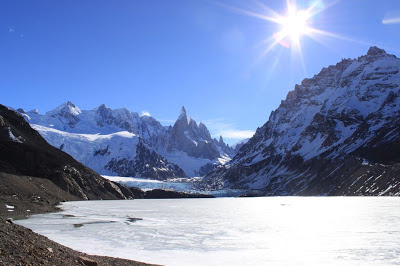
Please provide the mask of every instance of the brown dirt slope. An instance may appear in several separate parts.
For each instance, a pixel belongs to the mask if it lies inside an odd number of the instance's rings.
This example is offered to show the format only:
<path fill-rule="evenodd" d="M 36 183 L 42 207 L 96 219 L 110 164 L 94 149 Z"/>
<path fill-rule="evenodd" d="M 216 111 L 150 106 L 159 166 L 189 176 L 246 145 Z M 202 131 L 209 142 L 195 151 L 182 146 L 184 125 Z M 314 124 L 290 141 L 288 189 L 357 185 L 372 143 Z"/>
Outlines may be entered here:
<path fill-rule="evenodd" d="M 68 193 L 57 186 L 49 180 L 44 178 L 14 175 L 0 172 L 0 217 L 24 218 L 28 215 L 39 213 L 53 212 L 58 210 L 56 207 L 60 201 L 80 200 L 79 198 Z M 6 204 L 15 208 L 6 208 Z"/>

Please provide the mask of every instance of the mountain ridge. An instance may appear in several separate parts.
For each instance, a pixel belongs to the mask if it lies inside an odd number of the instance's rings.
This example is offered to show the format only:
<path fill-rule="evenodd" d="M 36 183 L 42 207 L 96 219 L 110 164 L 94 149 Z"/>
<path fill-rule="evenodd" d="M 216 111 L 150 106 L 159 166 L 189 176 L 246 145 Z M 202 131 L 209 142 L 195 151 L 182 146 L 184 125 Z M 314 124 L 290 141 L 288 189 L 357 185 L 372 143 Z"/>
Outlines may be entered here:
<path fill-rule="evenodd" d="M 266 194 L 281 195 L 386 195 L 399 194 L 400 187 L 398 158 L 400 150 L 398 144 L 399 139 L 400 111 L 400 61 L 395 55 L 389 55 L 383 50 L 372 46 L 365 55 L 355 59 L 345 59 L 335 65 L 324 68 L 312 78 L 303 80 L 300 85 L 296 85 L 294 90 L 289 92 L 278 108 L 271 112 L 269 119 L 239 151 L 230 162 L 213 170 L 204 179 L 203 184 L 205 188 L 243 188 L 264 189 Z M 380 166 L 376 153 L 386 154 L 385 167 Z M 362 184 L 360 176 L 367 177 Z M 391 149 L 390 153 L 384 152 Z"/>

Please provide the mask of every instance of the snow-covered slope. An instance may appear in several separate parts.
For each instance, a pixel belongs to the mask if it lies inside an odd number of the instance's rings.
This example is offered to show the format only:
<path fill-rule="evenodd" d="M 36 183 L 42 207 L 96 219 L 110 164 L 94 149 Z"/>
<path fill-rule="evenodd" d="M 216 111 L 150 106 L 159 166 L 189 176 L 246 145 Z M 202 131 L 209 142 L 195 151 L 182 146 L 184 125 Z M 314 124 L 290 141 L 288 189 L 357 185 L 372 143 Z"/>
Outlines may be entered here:
<path fill-rule="evenodd" d="M 183 106 L 181 113 L 173 127 L 164 127 L 153 117 L 132 112 L 124 108 L 114 110 L 107 108 L 104 104 L 92 110 L 81 110 L 71 102 L 67 102 L 43 115 L 36 110 L 27 112 L 22 109 L 18 109 L 19 113 L 52 145 L 65 151 L 84 164 L 103 174 L 110 175 L 115 174 L 124 176 L 145 177 L 161 179 L 170 177 L 197 176 L 203 175 L 215 165 L 222 164 L 229 160 L 233 150 L 223 142 L 218 143 L 211 139 L 210 133 L 204 124 L 198 124 L 192 119 L 187 119 L 185 108 Z"/>
<path fill-rule="evenodd" d="M 85 134 L 71 133 L 38 125 L 31 125 L 36 130 L 52 145 L 71 155 L 80 162 L 98 172 L 104 174 L 139 177 L 143 176 L 155 179 L 164 179 L 177 176 L 181 177 L 185 176 L 182 170 L 178 166 L 171 163 L 157 153 L 145 144 L 141 138 L 132 133 L 125 131 L 105 135 L 97 134 Z"/>
<path fill-rule="evenodd" d="M 399 141 L 400 137 L 400 60 L 393 55 L 389 55 L 384 51 L 376 47 L 371 47 L 366 55 L 353 60 L 346 59 L 335 65 L 325 68 L 311 79 L 306 79 L 292 91 L 288 93 L 286 100 L 282 101 L 278 109 L 272 112 L 269 119 L 239 151 L 230 163 L 210 173 L 204 180 L 205 187 L 227 187 L 264 189 L 268 194 L 378 194 L 383 191 L 385 195 L 400 189 L 399 167 L 393 165 L 400 157 Z"/>

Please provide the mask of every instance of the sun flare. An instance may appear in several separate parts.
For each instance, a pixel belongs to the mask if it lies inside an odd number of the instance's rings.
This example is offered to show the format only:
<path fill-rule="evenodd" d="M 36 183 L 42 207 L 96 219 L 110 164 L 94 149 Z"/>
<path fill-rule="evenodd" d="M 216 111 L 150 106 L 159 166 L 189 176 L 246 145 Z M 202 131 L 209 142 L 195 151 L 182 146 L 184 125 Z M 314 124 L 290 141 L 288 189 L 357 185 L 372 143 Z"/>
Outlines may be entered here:
<path fill-rule="evenodd" d="M 254 9 L 247 9 L 221 4 L 223 6 L 241 14 L 263 20 L 269 23 L 276 24 L 272 31 L 268 26 L 267 36 L 255 46 L 264 48 L 256 61 L 261 61 L 267 54 L 279 46 L 286 48 L 291 51 L 292 56 L 296 56 L 298 58 L 304 73 L 307 73 L 302 50 L 305 44 L 306 37 L 328 48 L 334 48 L 329 45 L 327 38 L 349 41 L 350 42 L 367 44 L 355 39 L 344 36 L 321 29 L 320 27 L 327 25 L 326 21 L 322 21 L 323 15 L 327 9 L 337 4 L 340 0 L 333 0 L 329 1 L 323 0 L 310 0 L 306 1 L 294 0 L 281 1 L 286 3 L 286 11 L 280 13 L 275 10 L 270 8 L 258 0 L 254 0 Z M 279 58 L 283 50 L 279 50 L 278 56 Z M 390 23 L 384 20 L 383 23 Z M 391 23 L 397 22 L 397 19 Z"/>
<path fill-rule="evenodd" d="M 310 16 L 308 11 L 306 10 L 291 10 L 286 17 L 283 17 L 281 22 L 282 28 L 280 35 L 285 36 L 283 37 L 288 37 L 291 42 L 299 42 L 300 38 L 304 35 L 309 33 L 310 32 L 309 27 L 309 20 Z"/>
<path fill-rule="evenodd" d="M 311 35 L 312 31 L 311 23 L 312 13 L 312 6 L 308 9 L 298 9 L 294 1 L 287 1 L 287 14 L 283 15 L 277 15 L 277 18 L 273 21 L 279 25 L 279 31 L 274 33 L 273 36 L 275 42 L 287 48 L 299 48 L 301 38 L 305 35 Z"/>
<path fill-rule="evenodd" d="M 301 55 L 301 41 L 305 35 L 306 36 L 318 41 L 318 36 L 332 37 L 334 38 L 351 40 L 349 38 L 345 38 L 340 36 L 314 27 L 314 23 L 316 19 L 320 19 L 318 15 L 330 7 L 336 4 L 339 0 L 336 0 L 326 5 L 323 0 L 311 0 L 307 6 L 298 7 L 297 0 L 286 0 L 286 12 L 282 13 L 278 13 L 262 3 L 256 0 L 255 0 L 260 12 L 243 9 L 230 6 L 225 6 L 243 14 L 274 23 L 277 25 L 276 29 L 271 36 L 267 37 L 262 43 L 268 45 L 263 54 L 263 56 L 273 49 L 277 44 L 294 50 Z"/>

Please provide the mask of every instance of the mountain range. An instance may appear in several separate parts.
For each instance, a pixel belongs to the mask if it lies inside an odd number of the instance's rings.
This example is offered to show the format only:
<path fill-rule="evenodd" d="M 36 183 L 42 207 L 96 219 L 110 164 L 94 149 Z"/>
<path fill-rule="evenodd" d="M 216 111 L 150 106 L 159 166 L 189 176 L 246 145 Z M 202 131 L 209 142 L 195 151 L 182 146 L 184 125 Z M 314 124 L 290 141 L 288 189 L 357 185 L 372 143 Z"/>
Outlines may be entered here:
<path fill-rule="evenodd" d="M 111 109 L 103 105 L 91 110 L 81 110 L 70 101 L 43 115 L 36 110 L 27 112 L 21 109 L 17 110 L 50 144 L 68 153 L 85 165 L 102 174 L 151 178 L 162 180 L 173 177 L 204 176 L 198 187 L 206 190 L 229 189 L 258 190 L 263 195 L 400 195 L 400 59 L 376 47 L 371 47 L 365 55 L 355 59 L 344 59 L 335 65 L 324 68 L 314 77 L 305 79 L 291 91 L 276 110 L 272 111 L 267 122 L 257 130 L 253 137 L 232 147 L 224 143 L 222 137 L 218 140 L 212 138 L 206 126 L 188 117 L 184 106 L 174 125 L 166 127 L 150 116 L 143 115 L 124 109 Z M 19 137 L 9 134 L 16 144 L 20 141 Z"/>
<path fill-rule="evenodd" d="M 305 79 L 290 92 L 277 109 L 270 114 L 269 119 L 237 153 L 231 161 L 212 170 L 203 179 L 203 188 L 211 189 L 234 188 L 263 190 L 263 194 L 270 195 L 400 195 L 400 59 L 376 47 L 371 47 L 365 55 L 355 59 L 345 59 L 335 65 L 324 68 L 320 73 L 309 79 Z"/>
<path fill-rule="evenodd" d="M 174 177 L 191 177 L 204 175 L 216 165 L 222 165 L 231 159 L 237 150 L 224 143 L 222 137 L 218 140 L 212 138 L 210 133 L 206 126 L 202 123 L 197 124 L 195 120 L 187 116 L 186 111 L 183 106 L 180 114 L 173 126 L 162 126 L 160 122 L 148 115 L 140 115 L 127 109 L 112 109 L 102 105 L 91 110 L 82 110 L 71 102 L 67 102 L 44 114 L 40 114 L 38 110 L 26 111 L 22 109 L 17 110 L 50 144 L 69 154 L 82 163 L 101 174 L 149 178 L 162 180 Z"/>

